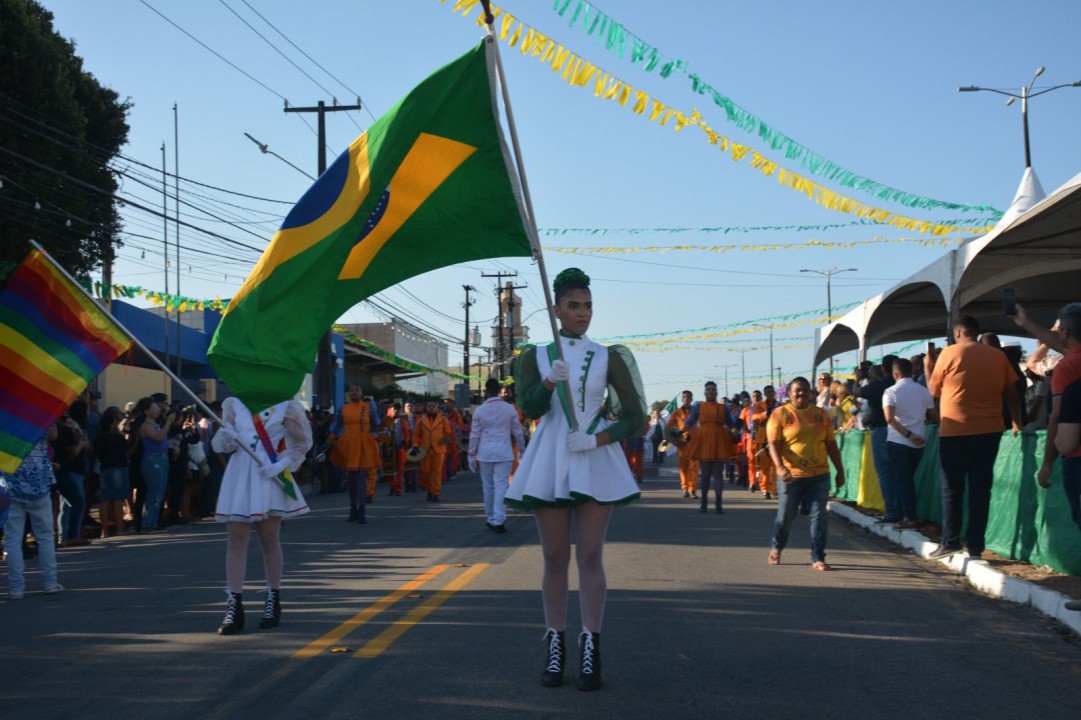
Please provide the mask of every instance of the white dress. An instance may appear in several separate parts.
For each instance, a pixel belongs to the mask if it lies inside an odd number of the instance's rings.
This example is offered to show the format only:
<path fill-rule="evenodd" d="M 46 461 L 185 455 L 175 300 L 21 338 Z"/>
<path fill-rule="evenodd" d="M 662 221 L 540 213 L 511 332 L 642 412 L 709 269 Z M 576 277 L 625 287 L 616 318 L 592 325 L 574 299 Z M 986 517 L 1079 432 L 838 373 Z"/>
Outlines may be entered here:
<path fill-rule="evenodd" d="M 640 492 L 620 443 L 615 442 L 584 452 L 569 452 L 566 444 L 570 426 L 559 393 L 553 391 L 549 410 L 540 419 L 537 429 L 523 455 L 505 499 L 506 505 L 519 510 L 530 510 L 540 507 L 570 507 L 591 499 L 602 504 L 624 504 L 638 499 Z M 606 391 L 609 386 L 609 348 L 586 339 L 561 337 L 564 360 L 570 368 L 570 408 L 574 411 L 580 428 L 596 434 L 613 425 L 604 415 L 616 405 L 631 409 L 639 422 L 644 424 L 644 403 L 639 395 L 641 385 L 633 361 L 628 352 L 630 382 L 623 383 L 625 397 L 611 398 L 606 406 Z M 544 379 L 551 366 L 547 345 L 536 348 L 535 360 L 539 377 Z M 642 427 L 632 428 L 631 436 L 641 433 Z"/>
<path fill-rule="evenodd" d="M 232 452 L 225 470 L 214 519 L 220 522 L 257 522 L 272 517 L 291 517 L 308 512 L 309 508 L 297 485 L 297 499 L 288 497 L 275 479 L 263 479 L 256 463 L 249 454 L 236 447 L 237 443 L 244 443 L 265 463 L 270 463 L 255 428 L 251 413 L 237 398 L 228 398 L 223 402 L 222 421 L 236 430 L 237 438 L 236 444 L 226 440 L 220 431 L 212 438 L 212 447 L 216 452 L 225 453 Z M 273 406 L 261 412 L 261 418 L 271 444 L 277 452 L 279 460 L 288 460 L 290 471 L 294 472 L 301 466 L 312 443 L 311 428 L 302 405 L 293 399 Z M 279 451 L 283 440 L 286 447 Z"/>

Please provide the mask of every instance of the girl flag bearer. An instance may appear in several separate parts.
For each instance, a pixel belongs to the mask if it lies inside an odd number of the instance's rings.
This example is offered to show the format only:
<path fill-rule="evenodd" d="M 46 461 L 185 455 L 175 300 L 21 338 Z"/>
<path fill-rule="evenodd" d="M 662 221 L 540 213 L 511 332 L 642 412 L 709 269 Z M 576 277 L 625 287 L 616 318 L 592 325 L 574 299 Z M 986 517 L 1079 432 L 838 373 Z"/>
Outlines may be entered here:
<path fill-rule="evenodd" d="M 280 403 L 253 415 L 237 398 L 228 398 L 223 402 L 222 413 L 223 426 L 212 438 L 212 450 L 221 453 L 232 453 L 242 443 L 264 462 L 261 468 L 247 452 L 234 452 L 226 466 L 214 519 L 228 524 L 226 569 L 228 598 L 226 615 L 217 633 L 231 636 L 245 629 L 245 619 L 242 600 L 249 541 L 253 525 L 262 549 L 267 587 L 267 596 L 259 628 L 274 628 L 280 623 L 281 607 L 279 592 L 282 578 L 283 560 L 280 538 L 281 519 L 307 513 L 309 508 L 294 482 L 295 497 L 286 494 L 276 478 L 285 472 L 294 472 L 300 468 L 312 443 L 311 427 L 301 403 L 295 399 Z"/>
<path fill-rule="evenodd" d="M 561 326 L 558 339 L 564 360 L 559 360 L 555 345 L 525 348 L 514 374 L 523 413 L 540 421 L 504 501 L 512 508 L 532 511 L 539 530 L 544 560 L 542 591 L 547 630 L 545 634 L 547 657 L 541 681 L 546 687 L 563 684 L 568 583 L 572 522 L 575 530 L 582 631 L 579 636 L 580 663 L 579 690 L 597 690 L 601 684 L 600 634 L 606 595 L 606 581 L 603 564 L 603 547 L 612 507 L 639 499 L 639 490 L 619 444 L 621 439 L 643 434 L 648 413 L 637 368 L 631 353 L 623 346 L 604 347 L 585 337 L 594 311 L 588 276 L 579 269 L 566 269 L 554 281 L 555 302 L 554 313 Z M 577 429 L 572 432 L 570 419 L 575 418 Z"/>

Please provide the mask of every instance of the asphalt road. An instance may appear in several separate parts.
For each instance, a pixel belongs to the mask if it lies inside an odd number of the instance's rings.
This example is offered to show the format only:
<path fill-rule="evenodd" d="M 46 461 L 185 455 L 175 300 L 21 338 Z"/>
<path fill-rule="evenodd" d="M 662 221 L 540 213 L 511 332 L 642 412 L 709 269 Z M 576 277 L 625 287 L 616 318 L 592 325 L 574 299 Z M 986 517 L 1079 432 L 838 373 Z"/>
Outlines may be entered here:
<path fill-rule="evenodd" d="M 113 539 L 59 552 L 63 595 L 43 596 L 33 560 L 25 600 L 0 602 L 0 719 L 338 718 L 655 718 L 664 713 L 686 718 L 888 718 L 942 716 L 953 718 L 1078 717 L 1081 713 L 1081 646 L 1044 617 L 1026 608 L 978 596 L 945 572 L 831 517 L 828 574 L 810 570 L 806 520 L 801 517 L 779 567 L 765 563 L 775 504 L 727 485 L 725 515 L 698 513 L 696 500 L 682 499 L 671 466 L 643 484 L 643 501 L 615 510 L 606 548 L 609 594 L 603 637 L 604 688 L 595 693 L 539 686 L 543 652 L 539 547 L 530 516 L 513 515 L 506 536 L 485 529 L 477 477 L 464 472 L 445 486 L 442 504 L 425 503 L 423 494 L 386 498 L 381 490 L 364 526 L 344 522 L 345 494 L 309 497 L 314 512 L 286 524 L 282 626 L 258 631 L 262 567 L 253 538 L 247 592 L 249 630 L 232 638 L 214 634 L 224 610 L 224 528 L 208 521 L 156 535 Z M 568 638 L 579 626 L 576 595 L 570 603 Z M 573 680 L 577 662 L 573 652 L 567 679 Z"/>

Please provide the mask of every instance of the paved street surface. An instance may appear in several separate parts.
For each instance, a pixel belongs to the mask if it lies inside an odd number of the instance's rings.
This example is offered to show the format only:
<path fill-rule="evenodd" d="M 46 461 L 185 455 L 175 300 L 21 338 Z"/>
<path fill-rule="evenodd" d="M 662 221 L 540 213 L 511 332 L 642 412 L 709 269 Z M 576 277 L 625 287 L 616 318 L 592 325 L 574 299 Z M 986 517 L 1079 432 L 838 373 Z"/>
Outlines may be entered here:
<path fill-rule="evenodd" d="M 59 550 L 62 595 L 43 596 L 33 559 L 25 600 L 0 602 L 0 717 L 7 719 L 337 718 L 658 718 L 663 713 L 680 718 L 1075 718 L 1081 715 L 1081 647 L 1035 611 L 978 596 L 934 565 L 897 550 L 831 517 L 829 559 L 836 572 L 810 570 L 806 518 L 800 518 L 779 568 L 765 563 L 775 503 L 726 485 L 726 514 L 699 514 L 696 500 L 683 499 L 671 465 L 643 484 L 643 501 L 615 511 L 606 548 L 609 594 L 602 640 L 604 688 L 595 694 L 576 691 L 577 654 L 572 652 L 567 687 L 541 687 L 543 621 L 539 590 L 541 558 L 531 517 L 513 514 L 506 536 L 485 529 L 477 476 L 463 472 L 445 486 L 442 504 L 425 503 L 423 493 L 388 499 L 382 484 L 365 526 L 344 522 L 345 494 L 309 497 L 314 512 L 285 524 L 284 622 L 278 629 L 258 631 L 262 569 L 253 537 L 247 588 L 248 631 L 234 638 L 214 634 L 224 610 L 224 527 L 208 521 L 156 535 L 95 541 L 90 547 Z M 579 627 L 576 594 L 571 601 L 567 640 Z"/>

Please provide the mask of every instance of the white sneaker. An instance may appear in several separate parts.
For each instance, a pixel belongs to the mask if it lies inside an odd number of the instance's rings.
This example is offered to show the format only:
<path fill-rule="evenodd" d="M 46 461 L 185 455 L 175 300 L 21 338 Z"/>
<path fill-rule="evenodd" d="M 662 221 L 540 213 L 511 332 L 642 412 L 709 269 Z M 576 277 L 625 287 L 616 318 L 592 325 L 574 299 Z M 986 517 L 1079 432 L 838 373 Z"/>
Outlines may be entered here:
<path fill-rule="evenodd" d="M 20 600 L 24 599 L 24 592 L 10 592 L 6 595 L 8 600 Z"/>
<path fill-rule="evenodd" d="M 43 592 L 46 594 L 55 594 L 63 592 L 66 589 L 58 583 L 54 587 L 46 588 Z"/>

